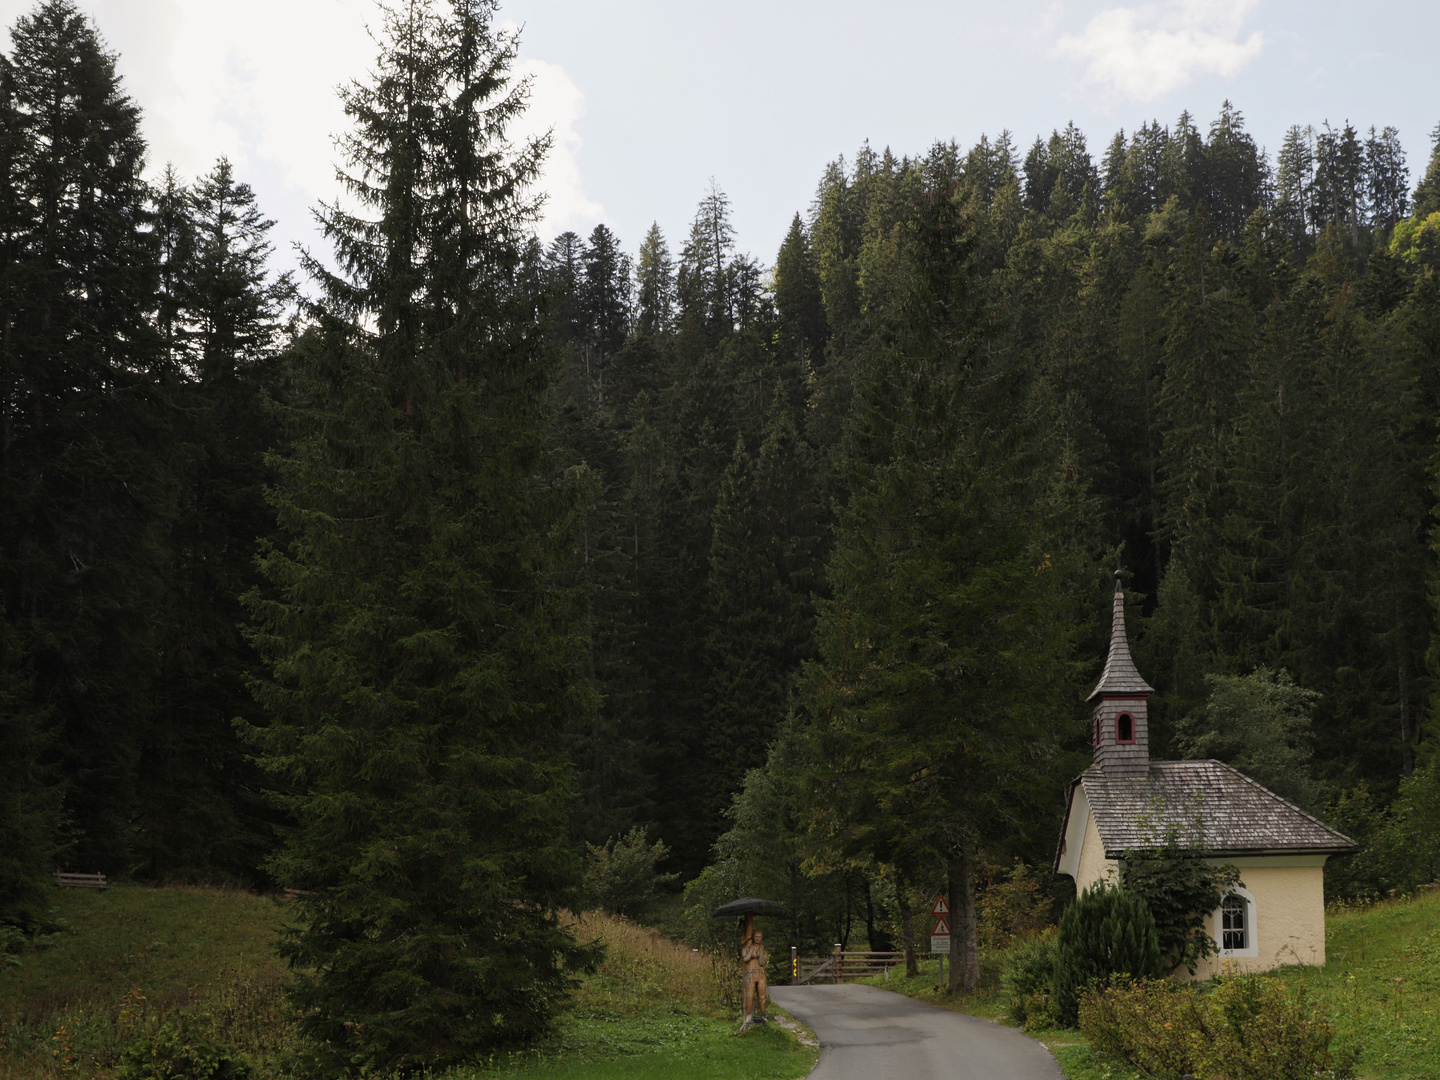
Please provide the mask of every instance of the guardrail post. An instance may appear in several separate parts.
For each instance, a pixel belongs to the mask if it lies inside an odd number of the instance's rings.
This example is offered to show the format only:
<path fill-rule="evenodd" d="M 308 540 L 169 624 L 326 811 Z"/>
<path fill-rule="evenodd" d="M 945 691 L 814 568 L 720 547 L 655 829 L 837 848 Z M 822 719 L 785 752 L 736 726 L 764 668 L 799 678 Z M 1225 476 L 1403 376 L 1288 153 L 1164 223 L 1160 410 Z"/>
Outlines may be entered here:
<path fill-rule="evenodd" d="M 798 950 L 796 946 L 791 946 L 792 962 L 792 986 L 798 982 L 799 971 L 798 970 Z"/>
<path fill-rule="evenodd" d="M 833 965 L 832 970 L 834 983 L 838 984 L 841 980 L 843 973 L 843 955 L 841 943 L 835 943 L 833 950 Z"/>

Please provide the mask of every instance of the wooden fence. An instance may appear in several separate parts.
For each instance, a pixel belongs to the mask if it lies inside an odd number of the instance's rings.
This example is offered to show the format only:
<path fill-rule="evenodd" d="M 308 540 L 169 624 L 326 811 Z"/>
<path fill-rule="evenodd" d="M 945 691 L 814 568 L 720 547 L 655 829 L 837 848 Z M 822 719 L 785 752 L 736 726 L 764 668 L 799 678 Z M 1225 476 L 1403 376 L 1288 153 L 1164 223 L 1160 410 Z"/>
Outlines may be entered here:
<path fill-rule="evenodd" d="M 816 983 L 838 983 L 866 978 L 883 973 L 888 975 L 889 968 L 904 962 L 904 952 L 845 951 L 837 944 L 829 957 L 799 957 L 792 948 L 792 986 Z"/>

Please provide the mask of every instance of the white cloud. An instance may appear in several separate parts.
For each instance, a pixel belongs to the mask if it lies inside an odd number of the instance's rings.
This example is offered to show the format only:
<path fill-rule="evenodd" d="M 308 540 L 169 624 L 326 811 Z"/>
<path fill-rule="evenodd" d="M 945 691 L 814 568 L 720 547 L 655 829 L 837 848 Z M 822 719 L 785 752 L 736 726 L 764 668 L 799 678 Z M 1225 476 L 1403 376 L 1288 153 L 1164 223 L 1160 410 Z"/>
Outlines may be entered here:
<path fill-rule="evenodd" d="M 1034 37 L 1048 38 L 1061 22 L 1064 14 L 1063 4 L 1059 0 L 1055 0 L 1048 7 L 1041 12 L 1038 22 L 1034 25 L 1031 31 Z"/>
<path fill-rule="evenodd" d="M 268 181 L 261 206 L 280 217 L 285 236 L 275 237 L 282 249 L 290 238 L 312 239 L 302 208 L 337 198 L 335 137 L 349 127 L 336 93 L 338 86 L 367 76 L 379 51 L 366 26 L 379 27 L 379 11 L 373 0 L 248 0 L 244 3 L 221 3 L 216 0 L 77 0 L 116 53 L 127 91 L 144 112 L 143 129 L 150 146 L 151 174 L 157 174 L 170 161 L 187 180 L 205 173 L 219 155 L 228 155 L 241 179 Z M 578 161 L 584 95 L 561 66 L 525 56 L 523 44 L 515 75 L 533 77 L 530 110 L 511 133 L 516 140 L 554 128 L 554 144 L 541 185 L 550 195 L 541 232 L 551 234 L 600 219 L 604 209 L 586 196 Z M 0 0 L 0 25 L 6 28 L 34 7 L 36 0 Z"/>
<path fill-rule="evenodd" d="M 606 217 L 603 207 L 586 194 L 578 156 L 582 141 L 577 127 L 584 112 L 584 94 L 561 66 L 524 56 L 523 41 L 521 54 L 515 66 L 515 75 L 531 79 L 529 107 L 512 129 L 511 136 L 515 141 L 552 131 L 553 140 L 539 185 L 547 197 L 539 232 L 546 241 L 568 229 L 588 232 L 588 227 Z"/>
<path fill-rule="evenodd" d="M 1060 37 L 1053 52 L 1086 65 L 1083 83 L 1105 87 L 1118 96 L 1143 101 L 1154 100 L 1188 83 L 1196 74 L 1234 75 L 1261 52 L 1265 40 L 1259 30 L 1242 39 L 1244 24 L 1258 0 L 1176 0 L 1162 7 L 1151 5 L 1112 8 L 1095 15 L 1080 34 Z"/>

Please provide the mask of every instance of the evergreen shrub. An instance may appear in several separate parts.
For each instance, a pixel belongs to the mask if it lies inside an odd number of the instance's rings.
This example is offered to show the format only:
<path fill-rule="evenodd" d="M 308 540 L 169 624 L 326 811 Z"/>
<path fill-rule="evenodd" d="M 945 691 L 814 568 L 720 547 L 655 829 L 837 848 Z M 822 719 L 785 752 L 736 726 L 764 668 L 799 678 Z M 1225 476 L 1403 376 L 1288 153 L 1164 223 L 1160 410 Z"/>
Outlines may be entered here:
<path fill-rule="evenodd" d="M 1055 1020 L 1052 1002 L 1057 935 L 1052 929 L 1038 935 L 1020 939 L 1007 951 L 1001 964 L 1000 977 L 1002 997 L 1010 1017 L 1028 1030 L 1051 1026 Z"/>
<path fill-rule="evenodd" d="M 1353 1077 L 1358 1049 L 1334 1043 L 1334 1027 L 1320 1006 L 1308 999 L 1303 988 L 1290 989 L 1282 980 L 1256 975 L 1220 978 L 1208 993 L 1199 986 L 1147 980 L 1117 979 L 1107 987 L 1095 986 L 1082 996 L 1078 1022 L 1094 1048 L 1123 1058 L 1149 1075 L 1169 1080 L 1190 1076 L 1207 1080 L 1309 1080 L 1321 1077 L 1343 1080 Z"/>
<path fill-rule="evenodd" d="M 1114 975 L 1128 975 L 1137 979 L 1158 978 L 1166 973 L 1155 923 L 1146 902 L 1135 894 L 1109 887 L 1102 881 L 1091 886 L 1062 913 L 1055 951 L 1052 1001 L 1057 1021 L 1069 1027 L 1077 1023 L 1080 996 L 1088 987 L 1108 985 Z"/>

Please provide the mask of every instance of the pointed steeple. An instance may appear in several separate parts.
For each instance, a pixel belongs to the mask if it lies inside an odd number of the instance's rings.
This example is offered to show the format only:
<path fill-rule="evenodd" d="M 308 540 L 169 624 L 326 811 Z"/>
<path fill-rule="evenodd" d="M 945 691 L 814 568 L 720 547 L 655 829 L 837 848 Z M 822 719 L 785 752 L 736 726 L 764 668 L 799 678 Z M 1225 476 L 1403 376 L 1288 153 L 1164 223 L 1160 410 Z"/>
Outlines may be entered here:
<path fill-rule="evenodd" d="M 1114 595 L 1112 632 L 1108 657 L 1099 682 L 1087 700 L 1091 702 L 1103 695 L 1147 695 L 1154 690 L 1140 675 L 1130 654 L 1124 616 L 1124 596 L 1122 582 L 1122 571 L 1117 570 L 1115 574 L 1116 582 Z"/>

